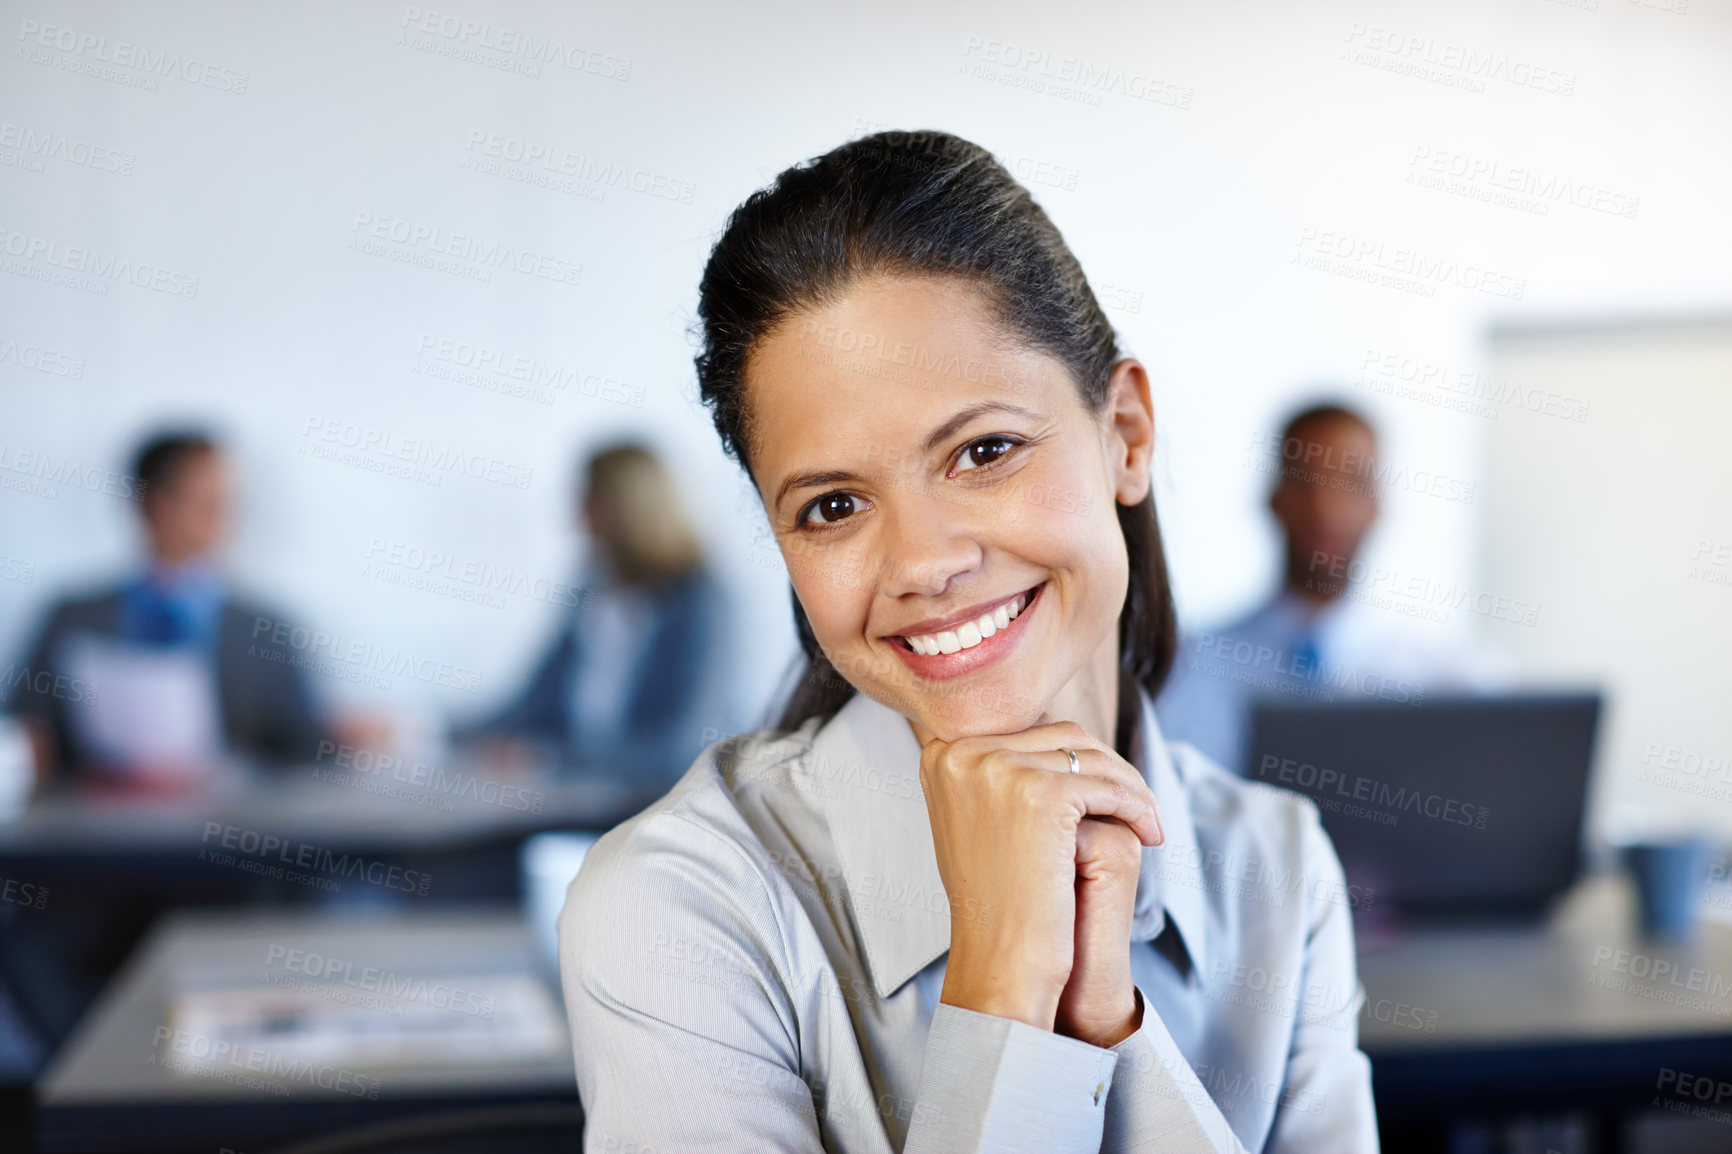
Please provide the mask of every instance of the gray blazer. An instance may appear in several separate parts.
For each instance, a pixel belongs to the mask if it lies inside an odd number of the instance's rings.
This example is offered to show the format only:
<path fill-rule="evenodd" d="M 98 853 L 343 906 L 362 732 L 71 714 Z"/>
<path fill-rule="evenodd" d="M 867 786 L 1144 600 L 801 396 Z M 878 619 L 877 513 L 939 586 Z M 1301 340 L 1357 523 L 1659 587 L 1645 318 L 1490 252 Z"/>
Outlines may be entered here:
<path fill-rule="evenodd" d="M 570 887 L 559 924 L 561 971 L 590 1151 L 764 1151 L 844 1154 L 1127 1151 L 1363 1154 L 1378 1149 L 1368 1061 L 1357 1045 L 1357 1017 L 1365 1000 L 1356 973 L 1348 887 L 1310 800 L 1232 776 L 1187 746 L 1164 743 L 1147 692 L 1141 692 L 1139 767 L 1160 803 L 1166 843 L 1144 850 L 1132 931 L 1132 973 L 1144 1012 L 1140 1030 L 1108 1050 L 1028 1024 L 939 1003 L 953 917 L 992 917 L 992 910 L 953 908 L 941 884 L 918 771 L 919 745 L 905 717 L 858 693 L 825 724 L 814 718 L 793 732 L 760 731 L 711 744 L 670 793 L 596 842 Z"/>
<path fill-rule="evenodd" d="M 272 629 L 257 630 L 256 621 L 274 624 L 283 618 L 256 604 L 230 596 L 222 606 L 214 652 L 224 742 L 231 752 L 268 764 L 311 762 L 330 731 L 313 698 L 304 673 L 286 645 L 272 643 Z M 58 667 L 56 655 L 64 639 L 78 631 L 117 637 L 122 592 L 113 589 L 92 596 L 64 599 L 51 609 L 27 650 L 22 666 L 14 666 L 3 687 L 7 712 L 46 725 L 52 735 L 56 760 L 52 772 L 62 774 L 82 769 L 86 759 L 78 747 L 70 711 L 87 705 L 79 686 L 68 684 L 66 672 Z"/>
<path fill-rule="evenodd" d="M 648 634 L 634 667 L 625 673 L 628 680 L 620 736 L 604 765 L 594 767 L 657 794 L 666 790 L 689 766 L 696 753 L 718 736 L 740 728 L 730 603 L 721 584 L 703 567 L 653 591 Z M 571 705 L 576 658 L 591 642 L 588 609 L 594 593 L 587 588 L 565 616 L 560 629 L 520 693 L 495 715 L 455 730 L 457 740 L 471 740 L 492 735 L 543 740 L 568 753 L 578 745 Z"/>

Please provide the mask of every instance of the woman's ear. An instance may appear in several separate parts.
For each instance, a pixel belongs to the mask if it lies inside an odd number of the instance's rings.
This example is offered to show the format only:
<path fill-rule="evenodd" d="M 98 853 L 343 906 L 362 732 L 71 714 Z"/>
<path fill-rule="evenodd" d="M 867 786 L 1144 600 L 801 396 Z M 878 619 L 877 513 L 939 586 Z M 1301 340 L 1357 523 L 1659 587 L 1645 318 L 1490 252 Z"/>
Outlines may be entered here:
<path fill-rule="evenodd" d="M 1110 475 L 1117 503 L 1129 506 L 1138 505 L 1148 493 L 1154 445 L 1154 420 L 1149 382 L 1145 368 L 1134 358 L 1124 358 L 1114 365 L 1109 380 L 1106 410 Z"/>

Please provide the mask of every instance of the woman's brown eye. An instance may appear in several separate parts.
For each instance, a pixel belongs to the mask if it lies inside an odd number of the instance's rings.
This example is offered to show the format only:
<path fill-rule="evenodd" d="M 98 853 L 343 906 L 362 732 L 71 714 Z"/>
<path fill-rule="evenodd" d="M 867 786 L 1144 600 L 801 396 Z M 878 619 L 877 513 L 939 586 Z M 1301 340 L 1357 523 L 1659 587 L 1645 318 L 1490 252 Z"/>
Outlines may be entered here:
<path fill-rule="evenodd" d="M 845 493 L 832 493 L 819 498 L 808 508 L 805 520 L 809 522 L 828 523 L 845 518 L 854 512 L 854 499 Z"/>
<path fill-rule="evenodd" d="M 1006 453 L 1013 443 L 1005 437 L 991 437 L 977 441 L 965 448 L 958 463 L 958 471 L 964 471 L 991 463 Z"/>

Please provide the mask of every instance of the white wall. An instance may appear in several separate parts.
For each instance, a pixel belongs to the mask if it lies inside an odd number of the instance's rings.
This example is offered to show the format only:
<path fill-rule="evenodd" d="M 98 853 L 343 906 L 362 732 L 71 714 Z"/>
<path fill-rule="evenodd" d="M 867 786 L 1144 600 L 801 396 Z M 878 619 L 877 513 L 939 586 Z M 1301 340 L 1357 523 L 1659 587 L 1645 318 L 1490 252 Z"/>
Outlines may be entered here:
<path fill-rule="evenodd" d="M 1485 589 L 1538 607 L 1533 626 L 1505 629 L 1506 644 L 1531 674 L 1553 680 L 1590 678 L 1608 688 L 1610 706 L 1602 727 L 1592 822 L 1612 837 L 1633 837 L 1683 827 L 1732 833 L 1732 485 L 1732 456 L 1725 451 L 1726 430 L 1732 427 L 1732 315 L 1692 322 L 1611 324 L 1586 328 L 1532 327 L 1505 332 L 1493 342 L 1492 373 L 1532 397 L 1567 397 L 1574 412 L 1587 405 L 1588 421 L 1548 419 L 1543 415 L 1496 424 L 1489 454 Z"/>
<path fill-rule="evenodd" d="M 1160 495 L 1184 615 L 1196 623 L 1241 607 L 1268 586 L 1275 553 L 1249 448 L 1314 381 L 1343 381 L 1385 429 L 1388 456 L 1410 474 L 1477 486 L 1489 420 L 1373 389 L 1375 352 L 1477 372 L 1486 317 L 1725 305 L 1732 300 L 1726 123 L 1732 104 L 1732 18 L 1725 7 L 1681 0 L 1258 4 L 733 4 L 395 3 L 7 3 L 1 6 L 0 246 L 0 646 L 10 653 L 51 591 L 130 556 L 129 508 L 113 497 L 29 473 L 119 470 L 140 427 L 174 415 L 211 418 L 245 462 L 245 520 L 233 561 L 255 586 L 327 630 L 482 672 L 479 696 L 401 679 L 386 693 L 462 710 L 507 690 L 550 623 L 549 606 L 518 595 L 493 608 L 387 584 L 362 573 L 374 540 L 394 541 L 538 578 L 568 575 L 567 478 L 581 448 L 619 430 L 648 430 L 677 467 L 750 626 L 743 676 L 763 699 L 793 650 L 783 573 L 746 529 L 742 483 L 692 399 L 689 328 L 701 262 L 728 209 L 783 167 L 878 126 L 945 128 L 982 142 L 1021 173 L 1067 234 L 1133 350 L 1153 367 L 1161 425 Z M 387 217 L 582 265 L 575 286 L 496 268 L 487 283 L 350 249 L 358 214 Z M 1397 489 L 1367 558 L 1449 581 L 1474 577 L 1482 488 L 1471 503 Z M 483 345 L 630 385 L 641 408 L 566 392 L 545 405 L 427 376 L 426 337 Z M 302 455 L 309 419 L 458 451 L 532 477 L 525 488 L 449 475 L 436 487 Z M 557 191 L 465 167 L 491 133 L 579 155 L 626 176 L 625 183 Z M 113 281 L 97 293 L 37 279 L 54 271 L 36 241 L 197 278 L 196 298 Z M 1422 186 L 1429 160 L 1532 174 L 1528 208 L 1487 202 L 1490 175 L 1459 191 Z M 497 45 L 506 30 L 585 49 L 526 76 Z M 123 41 L 180 65 L 168 74 L 104 62 Z M 1400 288 L 1363 283 L 1417 254 L 1434 276 Z M 21 365 L 42 346 L 76 359 L 76 380 Z M 24 137 L 86 160 L 32 154 Z M 418 34 L 415 11 L 440 13 Z"/>

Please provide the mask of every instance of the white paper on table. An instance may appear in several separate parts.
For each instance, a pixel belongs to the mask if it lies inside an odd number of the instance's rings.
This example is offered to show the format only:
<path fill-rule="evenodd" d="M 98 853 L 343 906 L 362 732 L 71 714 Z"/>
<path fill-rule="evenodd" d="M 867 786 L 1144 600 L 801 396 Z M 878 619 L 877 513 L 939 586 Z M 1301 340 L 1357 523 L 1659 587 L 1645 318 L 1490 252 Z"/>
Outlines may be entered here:
<path fill-rule="evenodd" d="M 358 1068 L 464 1065 L 540 1060 L 564 1054 L 569 1044 L 561 1011 L 542 982 L 529 974 L 406 974 L 371 970 L 325 979 L 297 972 L 273 972 L 274 982 L 265 986 L 187 991 L 173 997 L 168 1008 L 165 1047 L 179 1051 L 168 1068 L 195 1077 L 211 1065 L 250 1064 L 255 1068 L 292 1071 L 312 1063 Z"/>
<path fill-rule="evenodd" d="M 218 763 L 223 751 L 217 686 L 210 660 L 198 650 L 190 647 L 161 648 L 145 647 L 91 633 L 78 633 L 65 638 L 57 656 L 70 676 L 88 686 L 85 698 L 67 709 L 75 737 L 95 758 L 123 766 L 143 765 L 184 767 L 190 773 L 207 771 Z"/>

